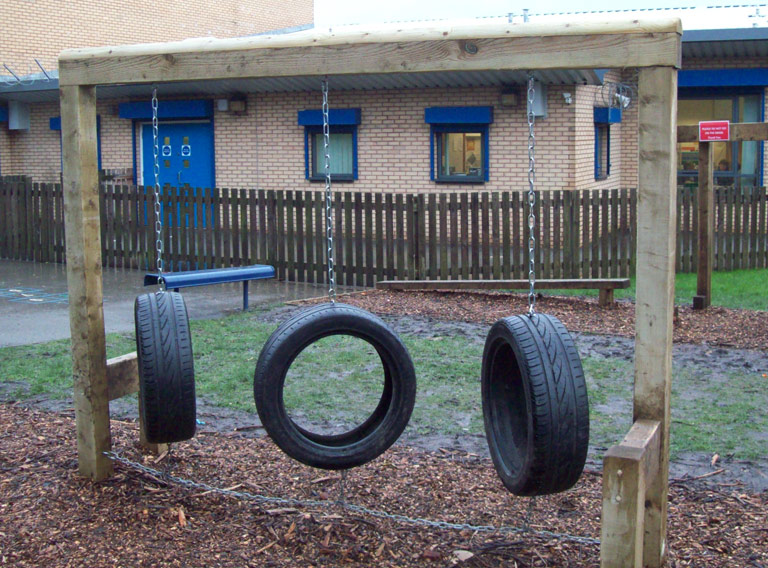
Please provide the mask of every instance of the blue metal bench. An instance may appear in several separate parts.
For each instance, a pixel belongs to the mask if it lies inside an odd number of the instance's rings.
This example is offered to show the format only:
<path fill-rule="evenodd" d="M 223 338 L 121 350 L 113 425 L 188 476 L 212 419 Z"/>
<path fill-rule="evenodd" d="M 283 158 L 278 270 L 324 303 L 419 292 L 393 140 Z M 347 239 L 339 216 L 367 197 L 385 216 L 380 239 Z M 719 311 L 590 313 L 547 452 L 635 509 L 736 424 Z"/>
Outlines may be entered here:
<path fill-rule="evenodd" d="M 180 288 L 243 281 L 243 310 L 248 310 L 248 281 L 253 280 L 272 278 L 276 275 L 274 267 L 267 265 L 253 265 L 251 266 L 178 272 L 163 273 L 166 289 L 172 289 L 177 292 Z M 149 273 L 144 276 L 144 286 L 158 285 L 158 274 Z"/>

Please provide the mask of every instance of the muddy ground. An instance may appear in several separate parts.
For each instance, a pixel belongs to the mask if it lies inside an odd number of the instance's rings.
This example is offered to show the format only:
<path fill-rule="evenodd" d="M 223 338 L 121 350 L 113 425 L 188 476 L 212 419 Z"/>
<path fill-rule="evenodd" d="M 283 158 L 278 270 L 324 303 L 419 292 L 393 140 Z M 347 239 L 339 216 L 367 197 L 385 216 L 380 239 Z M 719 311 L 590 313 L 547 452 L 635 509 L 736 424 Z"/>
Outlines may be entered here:
<path fill-rule="evenodd" d="M 684 371 L 720 375 L 747 370 L 757 373 L 768 373 L 768 352 L 755 350 L 692 344 L 675 344 L 673 348 L 674 372 Z M 712 481 L 719 483 L 739 483 L 751 491 L 768 491 L 768 456 L 762 460 L 738 460 L 728 456 L 720 456 L 715 468 L 712 464 L 713 453 L 690 452 L 681 455 L 671 463 L 670 474 L 672 478 L 695 477 L 722 470 Z M 482 344 L 489 328 L 488 324 L 464 321 L 439 320 L 429 316 L 381 314 L 383 318 L 397 333 L 419 336 L 424 338 L 448 336 L 466 338 L 467 342 Z M 198 400 L 199 433 L 236 433 L 246 437 L 261 437 L 264 433 L 256 414 L 212 405 L 203 398 Z M 398 443 L 429 451 L 460 451 L 480 457 L 488 457 L 487 443 L 483 435 L 464 434 L 450 435 L 436 434 L 422 435 L 412 429 L 406 429 Z M 582 357 L 609 358 L 632 361 L 634 356 L 634 340 L 628 337 L 589 333 L 571 332 Z M 72 410 L 72 400 L 54 400 L 42 395 L 26 399 L 23 406 L 57 412 Z M 135 420 L 137 416 L 136 402 L 128 398 L 110 402 L 111 415 L 118 420 Z M 288 305 L 258 313 L 259 320 L 278 324 L 300 309 L 302 305 Z M 622 415 L 631 415 L 631 400 L 613 401 L 609 412 Z M 590 447 L 590 467 L 601 468 L 601 462 L 593 456 L 600 456 L 607 448 Z M 19 384 L 0 384 L 0 401 L 9 399 L 6 393 L 17 391 Z M 365 296 L 355 295 L 355 303 Z"/>

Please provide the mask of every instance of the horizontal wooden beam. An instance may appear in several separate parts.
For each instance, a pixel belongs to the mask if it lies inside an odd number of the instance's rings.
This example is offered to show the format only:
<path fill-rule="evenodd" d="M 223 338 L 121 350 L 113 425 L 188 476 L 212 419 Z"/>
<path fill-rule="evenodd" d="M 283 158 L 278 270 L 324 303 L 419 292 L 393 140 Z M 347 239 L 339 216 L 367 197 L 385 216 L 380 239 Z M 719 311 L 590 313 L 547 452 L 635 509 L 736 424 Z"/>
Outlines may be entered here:
<path fill-rule="evenodd" d="M 480 289 L 487 290 L 510 289 L 528 289 L 530 284 L 527 280 L 384 280 L 376 282 L 376 287 L 380 289 L 401 290 L 459 290 Z M 615 279 L 558 279 L 536 280 L 535 287 L 539 289 L 598 289 L 603 290 L 608 289 L 629 288 L 631 280 L 619 278 Z"/>
<path fill-rule="evenodd" d="M 535 26 L 517 25 L 457 28 L 399 29 L 390 32 L 256 37 L 223 40 L 206 38 L 180 42 L 64 51 L 59 58 L 60 85 L 101 85 L 247 78 L 454 71 L 614 68 L 660 66 L 679 67 L 681 60 L 681 35 L 679 19 L 656 21 L 639 21 Z"/>
<path fill-rule="evenodd" d="M 601 525 L 601 568 L 624 568 L 629 567 L 642 568 L 645 531 L 645 514 L 646 488 L 659 473 L 659 464 L 661 445 L 661 422 L 648 420 L 638 420 L 633 425 L 622 443 L 609 449 L 604 458 L 603 467 L 603 503 Z"/>
<path fill-rule="evenodd" d="M 107 360 L 107 376 L 108 398 L 111 401 L 139 391 L 139 381 L 137 355 L 136 351 L 128 354 L 113 358 Z"/>
<path fill-rule="evenodd" d="M 760 123 L 734 123 L 730 124 L 730 141 L 755 141 L 768 140 L 768 122 Z M 698 142 L 699 129 L 697 125 L 677 126 L 677 143 L 690 142 Z"/>

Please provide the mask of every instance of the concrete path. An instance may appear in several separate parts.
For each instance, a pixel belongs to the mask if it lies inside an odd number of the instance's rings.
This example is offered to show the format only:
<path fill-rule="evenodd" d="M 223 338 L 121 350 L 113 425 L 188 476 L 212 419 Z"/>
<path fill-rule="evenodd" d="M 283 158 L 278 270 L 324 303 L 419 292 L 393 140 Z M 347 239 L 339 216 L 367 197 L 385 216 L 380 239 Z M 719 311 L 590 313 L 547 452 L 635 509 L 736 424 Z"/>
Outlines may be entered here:
<path fill-rule="evenodd" d="M 42 342 L 70 337 L 69 311 L 65 265 L 57 264 L 0 260 L 0 347 Z M 105 268 L 103 274 L 104 313 L 106 333 L 134 330 L 133 301 L 137 295 L 154 290 L 154 287 L 143 288 L 143 271 Z M 191 320 L 218 317 L 228 312 L 242 308 L 242 283 L 233 283 L 182 289 Z M 322 296 L 327 292 L 325 286 L 301 283 L 287 283 L 271 279 L 251 282 L 249 286 L 250 306 L 267 305 L 290 300 Z"/>

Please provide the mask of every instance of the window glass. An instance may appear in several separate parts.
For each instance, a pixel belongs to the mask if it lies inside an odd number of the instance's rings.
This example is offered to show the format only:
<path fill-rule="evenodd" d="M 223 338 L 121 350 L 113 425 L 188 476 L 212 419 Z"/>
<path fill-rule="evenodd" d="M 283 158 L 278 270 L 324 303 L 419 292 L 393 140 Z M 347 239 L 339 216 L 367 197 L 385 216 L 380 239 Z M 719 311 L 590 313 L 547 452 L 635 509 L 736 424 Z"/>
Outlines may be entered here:
<path fill-rule="evenodd" d="M 595 179 L 601 180 L 607 178 L 610 173 L 610 128 L 609 124 L 599 124 L 595 126 L 595 134 L 596 138 L 595 145 Z"/>
<path fill-rule="evenodd" d="M 329 139 L 330 173 L 338 179 L 353 179 L 353 160 L 354 150 L 353 145 L 354 141 L 352 132 L 331 132 Z M 322 132 L 311 133 L 312 159 L 312 166 L 311 179 L 325 178 L 324 136 Z"/>
<path fill-rule="evenodd" d="M 757 95 L 735 95 L 718 97 L 697 99 L 679 99 L 678 104 L 678 124 L 698 126 L 699 121 L 728 120 L 732 122 L 760 122 L 761 110 L 761 97 Z M 716 185 L 752 186 L 756 184 L 760 174 L 760 142 L 712 142 L 714 158 L 714 181 Z M 679 184 L 698 183 L 698 156 L 699 144 L 696 142 L 678 143 L 677 162 Z"/>
<path fill-rule="evenodd" d="M 441 150 L 439 157 L 440 169 L 440 176 L 468 176 L 481 177 L 483 160 L 482 133 L 439 133 L 440 140 L 438 145 Z"/>

